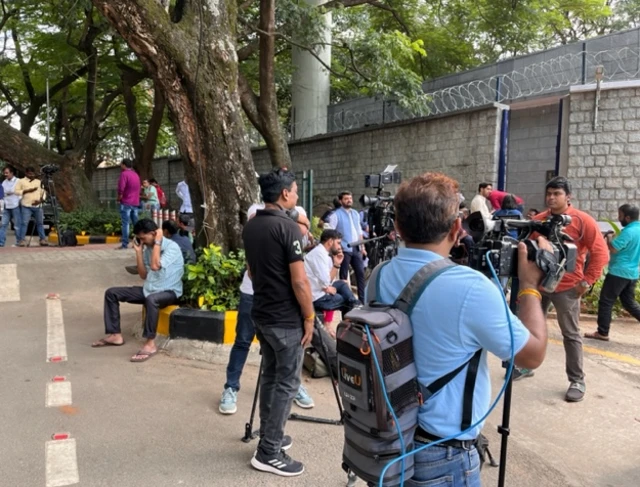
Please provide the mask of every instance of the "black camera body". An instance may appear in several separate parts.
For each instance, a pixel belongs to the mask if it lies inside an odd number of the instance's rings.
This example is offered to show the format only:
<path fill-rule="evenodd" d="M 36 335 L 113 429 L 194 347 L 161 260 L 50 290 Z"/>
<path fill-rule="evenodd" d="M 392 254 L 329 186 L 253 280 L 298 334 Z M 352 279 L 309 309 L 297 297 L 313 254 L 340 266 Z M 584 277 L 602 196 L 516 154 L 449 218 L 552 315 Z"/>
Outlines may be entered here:
<path fill-rule="evenodd" d="M 41 166 L 40 171 L 41 169 L 41 174 L 45 176 L 46 177 L 51 177 L 60 170 L 60 167 L 56 164 L 51 163 L 43 166 Z"/>
<path fill-rule="evenodd" d="M 515 220 L 505 219 L 496 220 L 494 230 L 483 234 L 477 244 L 472 247 L 469 262 L 470 267 L 479 271 L 492 278 L 491 270 L 487 261 L 488 257 L 498 277 L 518 277 L 518 242 L 523 241 L 527 245 L 528 253 L 528 260 L 535 262 L 545 274 L 541 286 L 546 292 L 553 292 L 566 272 L 571 272 L 575 270 L 577 255 L 577 248 L 570 237 L 561 229 L 570 224 L 572 218 L 568 215 L 551 215 L 548 219 L 541 221 Z M 472 236 L 477 235 L 480 225 L 484 228 L 484 222 L 480 213 L 471 214 L 465 227 Z M 546 237 L 551 245 L 552 252 L 540 249 L 535 241 L 529 239 L 530 235 L 535 232 Z M 514 230 L 519 232 L 518 238 L 514 238 L 509 233 Z"/>

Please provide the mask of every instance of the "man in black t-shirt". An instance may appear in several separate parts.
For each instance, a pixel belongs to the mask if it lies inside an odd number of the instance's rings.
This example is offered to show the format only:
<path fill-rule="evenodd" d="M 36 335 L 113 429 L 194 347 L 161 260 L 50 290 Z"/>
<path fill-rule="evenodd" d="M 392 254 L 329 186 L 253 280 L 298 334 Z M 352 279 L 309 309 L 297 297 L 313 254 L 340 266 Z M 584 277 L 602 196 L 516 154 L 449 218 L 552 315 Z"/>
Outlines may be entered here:
<path fill-rule="evenodd" d="M 277 169 L 259 177 L 259 182 L 266 209 L 257 211 L 256 216 L 245 225 L 243 237 L 249 274 L 252 280 L 254 292 L 252 315 L 261 349 L 263 366 L 260 384 L 260 442 L 251 463 L 255 469 L 287 477 L 299 475 L 305 471 L 302 463 L 292 459 L 283 451 L 291 446 L 291 439 L 283 434 L 294 398 L 298 392 L 304 347 L 310 343 L 313 333 L 315 316 L 313 308 L 311 290 L 304 266 L 303 258 L 302 235 L 298 226 L 286 212 L 295 208 L 298 197 L 295 175 L 285 169 Z"/>

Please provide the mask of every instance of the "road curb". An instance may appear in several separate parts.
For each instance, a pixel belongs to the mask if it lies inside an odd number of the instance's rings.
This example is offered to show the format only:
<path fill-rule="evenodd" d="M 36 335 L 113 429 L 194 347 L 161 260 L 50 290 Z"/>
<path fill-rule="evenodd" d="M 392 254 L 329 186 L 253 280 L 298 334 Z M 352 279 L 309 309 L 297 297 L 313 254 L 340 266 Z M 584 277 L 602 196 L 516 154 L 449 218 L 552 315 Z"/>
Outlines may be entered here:
<path fill-rule="evenodd" d="M 597 322 L 597 315 L 594 315 L 582 313 L 580 315 L 580 322 Z M 632 324 L 638 322 L 634 318 L 624 317 L 617 317 L 612 321 L 623 323 L 627 323 Z M 554 312 L 548 312 L 548 318 L 557 320 L 557 314 Z"/>
<path fill-rule="evenodd" d="M 117 236 L 91 235 L 76 235 L 77 243 L 78 245 L 101 244 L 117 244 L 121 243 L 121 237 Z M 48 237 L 49 243 L 57 245 L 58 241 L 58 235 L 54 233 L 50 233 Z"/>

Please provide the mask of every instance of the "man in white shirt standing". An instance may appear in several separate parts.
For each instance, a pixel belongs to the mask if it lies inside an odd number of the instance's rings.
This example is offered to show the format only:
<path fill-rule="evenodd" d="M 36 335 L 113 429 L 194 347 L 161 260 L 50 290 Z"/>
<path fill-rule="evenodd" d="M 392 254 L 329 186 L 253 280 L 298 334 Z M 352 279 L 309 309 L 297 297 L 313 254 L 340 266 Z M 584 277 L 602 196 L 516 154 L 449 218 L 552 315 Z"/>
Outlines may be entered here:
<path fill-rule="evenodd" d="M 479 184 L 478 190 L 478 194 L 472 199 L 470 207 L 470 213 L 472 214 L 479 211 L 482 215 L 485 226 L 485 230 L 489 231 L 493 229 L 494 223 L 492 220 L 492 213 L 490 204 L 488 198 L 493 189 L 491 183 L 484 182 Z"/>
<path fill-rule="evenodd" d="M 20 196 L 15 193 L 15 188 L 19 180 L 15 175 L 16 171 L 13 166 L 7 165 L 3 170 L 4 180 L 1 185 L 4 191 L 4 209 L 1 214 L 0 235 L 0 247 L 4 247 L 6 240 L 6 230 L 10 223 L 10 220 L 13 219 L 16 236 L 16 243 L 20 243 L 25 239 L 21 232 L 22 228 L 21 221 L 20 200 Z"/>
<path fill-rule="evenodd" d="M 183 180 L 178 183 L 176 189 L 176 193 L 182 202 L 179 212 L 182 214 L 192 214 L 193 212 L 189 188 L 186 182 Z"/>
<path fill-rule="evenodd" d="M 305 256 L 305 270 L 310 282 L 314 307 L 318 310 L 334 310 L 346 306 L 351 308 L 359 303 L 346 282 L 337 279 L 344 256 L 341 246 L 342 234 L 336 230 L 329 229 L 323 231 L 320 240 L 320 244 Z"/>

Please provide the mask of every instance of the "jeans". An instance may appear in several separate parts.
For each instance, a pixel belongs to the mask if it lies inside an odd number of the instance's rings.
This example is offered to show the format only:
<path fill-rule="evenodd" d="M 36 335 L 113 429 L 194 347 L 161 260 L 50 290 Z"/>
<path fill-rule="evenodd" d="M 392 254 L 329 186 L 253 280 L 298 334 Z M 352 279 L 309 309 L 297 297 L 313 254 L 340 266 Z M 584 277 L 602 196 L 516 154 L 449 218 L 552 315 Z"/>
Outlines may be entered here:
<path fill-rule="evenodd" d="M 124 302 L 134 304 L 142 304 L 145 308 L 145 319 L 143 337 L 149 339 L 155 339 L 159 313 L 160 309 L 176 303 L 178 299 L 174 291 L 163 291 L 151 294 L 145 297 L 143 292 L 143 288 L 139 286 L 133 287 L 115 287 L 107 289 L 104 300 L 104 312 L 105 334 L 121 334 L 120 321 L 120 312 L 119 303 Z"/>
<path fill-rule="evenodd" d="M 27 207 L 23 206 L 21 209 L 21 233 L 22 239 L 26 238 L 27 228 L 32 215 L 35 217 L 36 227 L 40 240 L 46 240 L 43 224 L 43 211 L 41 207 Z"/>
<path fill-rule="evenodd" d="M 365 274 L 363 256 L 361 252 L 355 250 L 351 252 L 344 252 L 344 258 L 340 270 L 340 279 L 344 280 L 348 279 L 349 267 L 353 266 L 357 282 L 358 298 L 360 301 L 364 303 L 365 284 Z"/>
<path fill-rule="evenodd" d="M 253 295 L 247 294 L 240 292 L 240 302 L 238 308 L 238 315 L 236 327 L 236 337 L 232 348 L 230 354 L 226 372 L 226 381 L 224 388 L 231 388 L 236 391 L 240 391 L 240 378 L 249 353 L 250 347 L 255 335 L 255 329 L 251 314 L 253 299 Z"/>
<path fill-rule="evenodd" d="M 120 204 L 120 213 L 122 225 L 122 239 L 121 237 L 122 247 L 124 248 L 128 247 L 129 241 L 129 221 L 130 219 L 134 227 L 138 220 L 138 207 L 129 205 Z"/>
<path fill-rule="evenodd" d="M 15 208 L 11 209 L 5 208 L 2 213 L 1 217 L 0 232 L 0 247 L 4 247 L 6 240 L 6 231 L 10 224 L 10 220 L 13 218 L 16 237 L 16 242 L 24 241 L 24 236 L 22 233 L 22 222 L 20 206 Z"/>
<path fill-rule="evenodd" d="M 454 487 L 481 487 L 479 455 L 475 447 L 470 450 L 435 445 L 415 454 L 415 464 L 413 477 L 405 482 L 405 486 Z M 417 449 L 425 444 L 416 441 Z"/>
<path fill-rule="evenodd" d="M 260 441 L 258 447 L 268 456 L 277 454 L 280 450 L 286 423 L 291 410 L 292 404 L 300 385 L 300 376 L 303 359 L 303 349 L 301 343 L 303 334 L 302 323 L 296 328 L 283 328 L 255 323 L 257 336 L 261 346 L 262 358 L 262 373 L 260 383 Z"/>
<path fill-rule="evenodd" d="M 345 305 L 355 305 L 356 299 L 348 285 L 345 281 L 335 281 L 332 285 L 337 291 L 335 295 L 327 294 L 313 302 L 314 308 L 321 311 L 338 309 Z"/>
<path fill-rule="evenodd" d="M 615 276 L 610 273 L 606 275 L 600 295 L 598 311 L 598 333 L 604 336 L 608 336 L 610 330 L 612 309 L 618 297 L 620 298 L 623 308 L 631 314 L 636 320 L 640 321 L 640 306 L 635 300 L 635 291 L 637 280 L 633 280 Z"/>
<path fill-rule="evenodd" d="M 556 310 L 558 323 L 562 333 L 565 352 L 566 368 L 566 373 L 569 381 L 584 384 L 583 353 L 583 348 L 582 337 L 579 325 L 580 303 L 581 299 L 574 287 L 565 291 L 548 294 L 543 292 L 542 306 L 545 316 L 552 302 Z"/>

